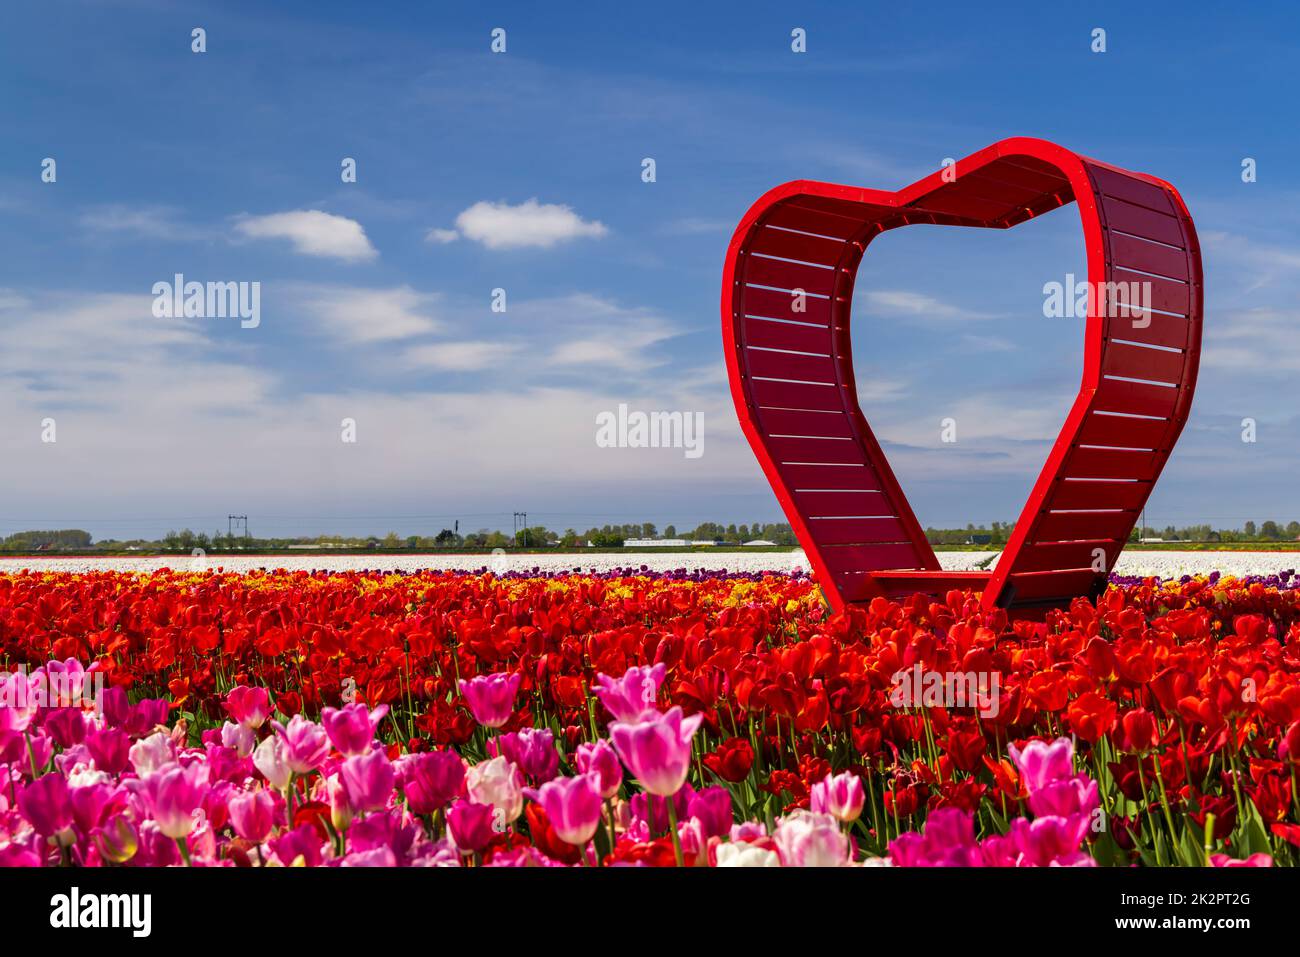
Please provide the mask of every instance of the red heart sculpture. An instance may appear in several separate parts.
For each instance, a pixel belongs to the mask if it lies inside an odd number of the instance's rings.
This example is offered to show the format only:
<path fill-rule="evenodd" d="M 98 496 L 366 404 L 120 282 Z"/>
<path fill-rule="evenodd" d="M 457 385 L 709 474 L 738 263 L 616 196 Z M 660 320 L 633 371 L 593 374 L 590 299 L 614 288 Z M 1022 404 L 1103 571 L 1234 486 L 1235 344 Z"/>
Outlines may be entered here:
<path fill-rule="evenodd" d="M 895 193 L 802 180 L 771 189 L 746 213 L 733 236 L 724 268 L 721 309 L 726 364 L 740 422 L 835 612 L 870 599 L 969 588 L 982 590 L 984 605 L 1031 617 L 1083 595 L 1099 595 L 1187 419 L 1197 377 L 1203 300 L 1200 253 L 1192 220 L 1178 192 L 1165 181 L 1089 159 L 1041 139 L 1004 139 Z M 850 314 L 855 275 L 867 244 L 883 231 L 916 223 L 1005 229 L 1075 200 L 1086 240 L 1088 286 L 1099 293 L 1089 301 L 1082 382 L 1075 401 L 995 569 L 991 571 L 943 572 L 859 407 L 851 359 Z M 1118 292 L 1133 287 L 1148 292 L 1145 314 L 1126 313 Z"/>

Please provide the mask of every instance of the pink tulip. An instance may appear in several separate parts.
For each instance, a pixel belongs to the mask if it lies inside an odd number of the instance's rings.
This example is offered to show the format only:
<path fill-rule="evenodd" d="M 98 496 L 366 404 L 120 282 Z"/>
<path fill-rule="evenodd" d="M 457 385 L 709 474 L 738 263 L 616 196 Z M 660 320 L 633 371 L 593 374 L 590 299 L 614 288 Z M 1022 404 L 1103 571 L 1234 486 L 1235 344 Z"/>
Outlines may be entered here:
<path fill-rule="evenodd" d="M 291 831 L 286 832 L 271 842 L 276 859 L 284 866 L 296 866 L 319 867 L 323 859 L 322 850 L 323 842 L 315 827 L 310 824 L 303 824 Z"/>
<path fill-rule="evenodd" d="M 537 790 L 529 789 L 526 794 L 541 805 L 552 827 L 560 839 L 569 844 L 582 846 L 592 839 L 601 819 L 600 774 L 591 772 L 576 777 L 556 778 L 544 784 Z"/>
<path fill-rule="evenodd" d="M 500 728 L 508 722 L 513 712 L 514 700 L 522 678 L 521 674 L 517 672 L 512 674 L 498 673 L 460 681 L 459 687 L 469 709 L 478 723 L 487 728 Z"/>
<path fill-rule="evenodd" d="M 459 800 L 451 806 L 447 814 L 447 826 L 453 841 L 462 854 L 469 854 L 480 850 L 492 840 L 494 833 L 493 824 L 494 810 L 491 805 L 479 804 L 464 800 Z"/>
<path fill-rule="evenodd" d="M 258 743 L 253 729 L 246 725 L 226 722 L 221 729 L 220 736 L 221 742 L 224 747 L 231 749 L 241 758 L 250 756 Z"/>
<path fill-rule="evenodd" d="M 163 834 L 174 839 L 180 839 L 189 834 L 194 828 L 193 812 L 199 808 L 208 789 L 208 769 L 205 764 L 197 763 L 185 768 L 176 765 L 155 773 L 145 780 L 145 793 L 154 820 Z"/>
<path fill-rule="evenodd" d="M 652 714 L 637 723 L 614 723 L 610 728 L 613 745 L 625 765 L 648 793 L 665 797 L 672 796 L 683 786 L 690 768 L 692 738 L 704 717 L 698 713 L 684 719 L 681 707 L 673 707 L 664 715 Z"/>
<path fill-rule="evenodd" d="M 371 711 L 362 703 L 351 703 L 340 709 L 327 707 L 322 710 L 321 721 L 332 744 L 343 754 L 350 757 L 366 753 L 372 747 L 377 727 L 389 710 L 387 705 L 381 705 Z"/>
<path fill-rule="evenodd" d="M 135 856 L 139 847 L 139 835 L 136 827 L 126 814 L 117 814 L 94 832 L 93 841 L 101 857 L 115 864 L 124 864 Z"/>
<path fill-rule="evenodd" d="M 839 823 L 833 816 L 809 811 L 796 811 L 778 821 L 773 836 L 783 867 L 838 867 L 847 863 L 849 856 L 848 840 L 841 830 Z"/>
<path fill-rule="evenodd" d="M 274 829 L 276 812 L 276 803 L 269 790 L 262 788 L 254 791 L 241 792 L 230 799 L 227 805 L 231 826 L 238 836 L 254 844 L 262 844 Z"/>
<path fill-rule="evenodd" d="M 285 755 L 285 748 L 280 738 L 273 735 L 262 740 L 253 753 L 252 760 L 255 767 L 275 789 L 283 791 L 288 787 L 292 774 Z"/>
<path fill-rule="evenodd" d="M 39 835 L 63 846 L 68 846 L 76 839 L 73 830 L 73 810 L 66 779 L 57 772 L 44 775 L 27 785 L 18 796 L 18 808 Z"/>
<path fill-rule="evenodd" d="M 1073 745 L 1069 738 L 1061 738 L 1050 743 L 1039 740 L 1031 740 L 1022 751 L 1011 744 L 1008 748 L 1009 753 L 1021 773 L 1023 783 L 1028 791 L 1032 793 L 1056 781 L 1070 777 L 1074 774 L 1073 763 Z"/>
<path fill-rule="evenodd" d="M 555 777 L 559 767 L 559 755 L 555 747 L 553 732 L 549 729 L 524 728 L 519 731 L 499 735 L 488 742 L 488 753 L 494 756 L 500 755 L 517 765 L 533 782 L 544 783 Z"/>
<path fill-rule="evenodd" d="M 87 736 L 85 743 L 97 770 L 112 775 L 120 775 L 128 767 L 130 740 L 126 733 L 119 729 L 106 727 L 101 729 L 92 729 Z"/>
<path fill-rule="evenodd" d="M 512 823 L 522 814 L 524 801 L 522 775 L 518 767 L 504 757 L 497 757 L 471 767 L 466 773 L 466 790 L 471 800 L 479 804 L 494 806 L 499 811 L 504 823 Z"/>
<path fill-rule="evenodd" d="M 258 729 L 271 714 L 271 709 L 268 690 L 264 687 L 255 687 L 237 686 L 228 693 L 224 703 L 225 709 L 234 721 L 251 729 Z"/>
<path fill-rule="evenodd" d="M 843 823 L 850 823 L 859 819 L 865 803 L 865 792 L 861 778 L 855 774 L 847 772 L 839 775 L 828 774 L 824 780 L 813 785 L 810 795 L 810 809 L 815 812 L 830 814 Z"/>
<path fill-rule="evenodd" d="M 687 818 L 698 821 L 706 838 L 726 836 L 730 831 L 734 818 L 731 795 L 724 787 L 712 786 L 695 793 L 690 799 L 687 810 Z"/>
<path fill-rule="evenodd" d="M 658 711 L 655 706 L 658 692 L 666 674 L 666 665 L 662 662 L 652 666 L 631 667 L 620 680 L 606 675 L 598 675 L 592 690 L 617 723 L 637 724 Z"/>
<path fill-rule="evenodd" d="M 412 813 L 422 815 L 431 814 L 443 808 L 455 798 L 465 793 L 465 764 L 456 752 L 443 750 L 411 754 L 399 759 L 398 770 L 403 792 Z"/>
<path fill-rule="evenodd" d="M 292 772 L 299 774 L 308 774 L 321 766 L 329 755 L 329 740 L 323 728 L 299 714 L 292 717 L 287 726 L 273 721 L 273 727 L 282 744 L 284 761 Z"/>
<path fill-rule="evenodd" d="M 578 746 L 575 756 L 577 770 L 583 774 L 594 772 L 599 774 L 601 795 L 606 800 L 618 794 L 624 776 L 622 766 L 614 749 L 605 739 L 600 739 L 593 743 L 583 743 Z"/>
<path fill-rule="evenodd" d="M 381 810 L 387 806 L 395 785 L 396 773 L 384 750 L 376 749 L 367 754 L 350 757 L 342 763 L 341 776 L 348 804 L 355 814 Z"/>

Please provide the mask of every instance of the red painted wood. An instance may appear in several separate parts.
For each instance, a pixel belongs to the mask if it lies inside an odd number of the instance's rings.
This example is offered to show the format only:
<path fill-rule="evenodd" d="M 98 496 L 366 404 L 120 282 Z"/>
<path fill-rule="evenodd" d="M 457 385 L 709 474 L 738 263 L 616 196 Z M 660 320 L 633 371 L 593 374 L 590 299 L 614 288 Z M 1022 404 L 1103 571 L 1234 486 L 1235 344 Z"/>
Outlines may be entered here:
<path fill-rule="evenodd" d="M 835 610 L 881 595 L 982 586 L 985 607 L 1006 604 L 1014 614 L 1035 615 L 1097 589 L 1093 549 L 1102 548 L 1107 569 L 1113 566 L 1188 416 L 1199 362 L 1203 297 L 1200 253 L 1193 222 L 1176 190 L 1161 180 L 1091 160 L 1040 139 L 1004 139 L 895 193 L 799 180 L 768 191 L 741 220 L 727 253 L 721 302 L 726 363 L 740 423 Z M 852 293 L 859 261 L 872 238 L 886 230 L 919 223 L 1006 228 L 1079 199 L 1090 284 L 1145 283 L 1151 313 L 1124 316 L 1103 302 L 1086 326 L 1083 380 L 1067 417 L 995 570 L 964 576 L 943 572 L 858 405 L 849 334 Z M 804 312 L 794 313 L 791 289 L 804 289 Z M 745 316 L 795 320 L 810 325 L 790 326 Z M 857 464 L 788 464 L 811 461 Z"/>

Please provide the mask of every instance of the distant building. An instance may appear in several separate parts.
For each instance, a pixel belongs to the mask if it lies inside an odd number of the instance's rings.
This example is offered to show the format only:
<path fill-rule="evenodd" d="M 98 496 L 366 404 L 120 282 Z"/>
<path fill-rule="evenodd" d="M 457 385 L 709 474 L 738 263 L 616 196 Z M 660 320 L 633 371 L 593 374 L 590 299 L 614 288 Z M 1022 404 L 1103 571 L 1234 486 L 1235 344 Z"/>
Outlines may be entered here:
<path fill-rule="evenodd" d="M 689 544 L 695 547 L 714 546 L 715 542 L 707 540 L 697 540 L 689 542 Z"/>
<path fill-rule="evenodd" d="M 777 543 L 765 540 L 751 540 L 753 541 L 744 542 L 742 547 L 776 547 Z"/>
<path fill-rule="evenodd" d="M 682 548 L 687 547 L 689 543 L 683 539 L 662 539 L 643 538 L 639 539 L 624 539 L 624 547 L 659 547 Z"/>

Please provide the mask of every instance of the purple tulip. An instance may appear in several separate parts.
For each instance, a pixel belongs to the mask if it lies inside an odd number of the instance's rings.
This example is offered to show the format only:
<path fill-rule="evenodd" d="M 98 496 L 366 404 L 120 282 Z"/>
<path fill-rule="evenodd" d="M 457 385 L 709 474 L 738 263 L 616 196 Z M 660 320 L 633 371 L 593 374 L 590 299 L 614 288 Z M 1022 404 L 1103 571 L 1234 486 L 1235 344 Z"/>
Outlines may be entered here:
<path fill-rule="evenodd" d="M 465 789 L 465 765 L 459 755 L 452 751 L 443 750 L 410 754 L 399 760 L 398 769 L 403 792 L 412 813 L 423 815 L 431 814 L 445 807 L 456 797 L 463 796 Z"/>
<path fill-rule="evenodd" d="M 592 690 L 617 723 L 636 724 L 657 712 L 655 705 L 659 689 L 666 675 L 666 665 L 662 662 L 652 666 L 631 667 L 620 680 L 606 675 L 598 675 Z"/>
<path fill-rule="evenodd" d="M 366 753 L 374 742 L 375 730 L 389 710 L 387 705 L 381 705 L 371 711 L 362 703 L 351 703 L 340 709 L 327 707 L 322 710 L 321 721 L 332 744 L 343 754 L 350 757 Z"/>
<path fill-rule="evenodd" d="M 297 714 L 285 726 L 273 721 L 273 727 L 283 746 L 283 758 L 290 770 L 297 774 L 308 774 L 321 766 L 329 755 L 329 740 L 324 730 L 318 725 Z"/>
<path fill-rule="evenodd" d="M 684 718 L 680 707 L 674 707 L 663 715 L 653 714 L 636 723 L 614 723 L 611 727 L 611 737 L 617 753 L 632 774 L 650 794 L 667 797 L 675 794 L 685 781 L 690 768 L 692 738 L 703 719 L 701 713 Z"/>
<path fill-rule="evenodd" d="M 568 844 L 583 846 L 592 838 L 600 822 L 602 802 L 599 773 L 591 772 L 576 777 L 556 778 L 544 784 L 537 790 L 529 789 L 526 794 L 541 805 L 552 827 L 560 839 Z"/>
<path fill-rule="evenodd" d="M 354 814 L 382 810 L 387 806 L 395 785 L 396 773 L 384 750 L 376 749 L 368 754 L 353 756 L 344 761 L 340 772 L 348 804 Z"/>
<path fill-rule="evenodd" d="M 514 700 L 522 678 L 521 674 L 517 672 L 512 674 L 498 673 L 460 681 L 459 687 L 469 709 L 478 723 L 487 728 L 500 728 L 508 722 L 513 712 Z"/>
<path fill-rule="evenodd" d="M 601 784 L 601 796 L 605 799 L 611 798 L 617 794 L 622 783 L 623 775 L 622 766 L 614 749 L 604 738 L 595 742 L 579 744 L 575 756 L 576 766 L 579 772 L 584 774 L 593 771 L 599 775 Z"/>

